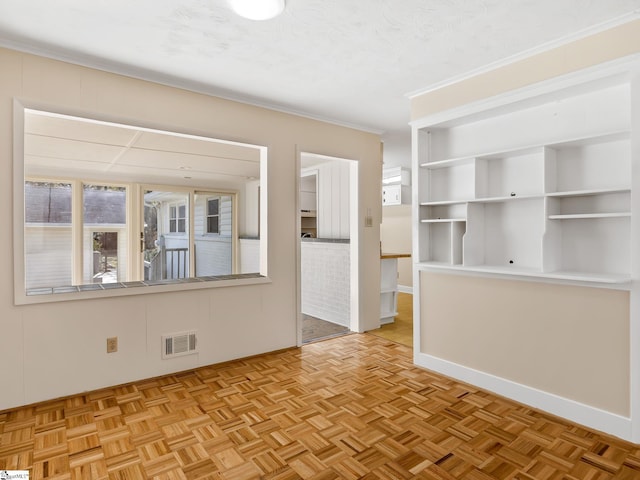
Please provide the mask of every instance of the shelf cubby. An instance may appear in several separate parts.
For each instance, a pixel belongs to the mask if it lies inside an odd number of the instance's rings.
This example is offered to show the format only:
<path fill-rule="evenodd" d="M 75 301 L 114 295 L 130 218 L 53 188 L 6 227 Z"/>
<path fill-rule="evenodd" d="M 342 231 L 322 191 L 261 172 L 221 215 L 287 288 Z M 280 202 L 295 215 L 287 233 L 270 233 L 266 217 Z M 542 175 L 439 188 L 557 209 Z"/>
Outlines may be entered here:
<path fill-rule="evenodd" d="M 543 216 L 544 204 L 542 197 L 515 201 L 491 202 L 487 203 L 477 202 L 469 205 L 467 228 L 467 234 L 465 238 L 464 259 L 464 264 L 470 266 L 492 266 L 507 269 L 542 269 L 542 243 L 541 239 L 544 228 L 544 220 Z"/>
<path fill-rule="evenodd" d="M 621 217 L 630 216 L 630 191 L 608 191 L 599 193 L 560 195 L 550 195 L 548 199 L 548 205 L 547 210 L 549 219 L 593 218 L 616 217 Z"/>
<path fill-rule="evenodd" d="M 609 217 L 577 217 L 553 222 L 555 227 L 549 234 L 548 248 L 553 248 L 557 253 L 555 260 L 546 265 L 546 270 L 550 272 L 571 272 L 594 276 L 628 277 L 630 266 L 630 223 L 628 217 L 613 216 Z"/>
<path fill-rule="evenodd" d="M 426 223 L 459 222 L 463 222 L 466 221 L 467 209 L 466 203 L 449 203 L 445 204 L 434 204 L 422 206 L 421 222 Z"/>
<path fill-rule="evenodd" d="M 424 170 L 426 181 L 426 202 L 455 201 L 467 200 L 474 197 L 475 181 L 475 173 L 474 162 L 466 162 L 447 167 L 432 169 L 428 168 Z"/>
<path fill-rule="evenodd" d="M 428 225 L 428 258 L 422 260 L 446 265 L 462 265 L 462 251 L 463 239 L 466 229 L 466 222 L 450 221 L 444 222 L 432 223 Z"/>
<path fill-rule="evenodd" d="M 544 194 L 544 165 L 543 148 L 538 147 L 493 154 L 476 158 L 476 187 L 475 191 L 477 199 L 538 195 Z"/>
<path fill-rule="evenodd" d="M 549 147 L 555 152 L 555 160 L 549 167 L 555 178 L 555 185 L 548 192 L 574 191 L 613 188 L 629 185 L 631 160 L 630 137 L 628 132 L 620 132 L 612 134 L 600 135 L 555 144 Z"/>

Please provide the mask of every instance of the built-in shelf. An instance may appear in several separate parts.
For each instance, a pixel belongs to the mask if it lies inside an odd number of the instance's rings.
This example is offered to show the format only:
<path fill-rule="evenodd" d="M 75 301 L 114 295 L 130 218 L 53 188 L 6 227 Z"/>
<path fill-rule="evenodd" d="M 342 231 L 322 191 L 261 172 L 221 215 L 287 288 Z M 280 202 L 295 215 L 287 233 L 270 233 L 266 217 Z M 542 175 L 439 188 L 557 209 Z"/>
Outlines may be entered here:
<path fill-rule="evenodd" d="M 475 161 L 475 157 L 460 157 L 462 158 L 457 158 L 438 161 L 427 163 L 423 163 L 419 166 L 422 168 L 433 169 L 446 168 L 461 165 L 470 164 Z"/>
<path fill-rule="evenodd" d="M 547 217 L 551 220 L 579 219 L 607 218 L 630 217 L 630 212 L 616 212 L 614 213 L 599 213 L 577 214 L 572 214 L 550 215 Z"/>
<path fill-rule="evenodd" d="M 563 91 L 562 102 L 544 100 L 512 105 L 493 115 L 488 111 L 461 118 L 437 119 L 434 124 L 422 119 L 414 122 L 416 182 L 418 200 L 414 241 L 417 265 L 426 268 L 443 268 L 470 272 L 609 284 L 622 284 L 630 282 L 631 266 L 631 129 L 629 111 L 630 100 L 628 84 L 594 84 L 572 95 L 570 90 Z"/>
<path fill-rule="evenodd" d="M 424 219 L 420 221 L 423 223 L 441 223 L 460 222 L 466 222 L 466 219 L 462 218 L 445 218 L 441 219 L 439 218 L 437 219 Z"/>
<path fill-rule="evenodd" d="M 497 197 L 477 198 L 468 202 L 471 203 L 486 203 L 505 202 L 523 200 L 530 199 L 543 198 L 543 195 L 520 195 L 514 194 L 516 195 L 503 196 Z"/>
<path fill-rule="evenodd" d="M 589 196 L 612 193 L 628 193 L 631 191 L 629 187 L 621 187 L 619 188 L 605 188 L 601 189 L 579 190 L 575 191 L 555 192 L 545 194 L 550 197 L 560 197 Z"/>
<path fill-rule="evenodd" d="M 306 237 L 313 238 L 317 237 L 317 214 L 316 210 L 301 210 L 300 214 L 301 226 L 301 235 L 303 238 Z"/>
<path fill-rule="evenodd" d="M 422 206 L 435 206 L 448 205 L 463 204 L 468 203 L 472 201 L 474 201 L 470 199 L 466 199 L 468 200 L 451 200 L 437 201 L 423 202 L 419 204 Z"/>

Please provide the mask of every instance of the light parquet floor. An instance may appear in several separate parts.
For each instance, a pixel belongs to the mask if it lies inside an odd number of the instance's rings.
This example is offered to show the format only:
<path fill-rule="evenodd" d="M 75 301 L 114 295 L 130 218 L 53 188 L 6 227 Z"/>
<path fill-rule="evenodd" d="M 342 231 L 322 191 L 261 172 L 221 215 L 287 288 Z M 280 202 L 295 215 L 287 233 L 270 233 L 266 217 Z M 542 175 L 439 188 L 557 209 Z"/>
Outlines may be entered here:
<path fill-rule="evenodd" d="M 412 366 L 411 348 L 367 334 L 352 334 L 302 347 L 102 390 L 0 413 L 0 469 L 29 469 L 32 479 L 225 479 L 230 480 L 263 479 L 294 480 L 367 479 L 568 480 L 640 479 L 640 448 L 570 424 L 506 400 Z"/>
<path fill-rule="evenodd" d="M 394 322 L 383 325 L 379 328 L 366 333 L 374 335 L 409 346 L 413 345 L 413 294 L 399 292 L 397 299 L 397 309 L 398 315 L 394 317 Z"/>

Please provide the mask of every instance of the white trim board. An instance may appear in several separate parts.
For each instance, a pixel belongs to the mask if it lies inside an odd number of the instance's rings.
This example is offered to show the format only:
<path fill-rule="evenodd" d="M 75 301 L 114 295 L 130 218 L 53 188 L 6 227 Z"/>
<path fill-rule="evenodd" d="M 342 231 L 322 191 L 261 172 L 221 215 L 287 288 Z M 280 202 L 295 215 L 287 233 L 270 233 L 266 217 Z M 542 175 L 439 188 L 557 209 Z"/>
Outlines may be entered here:
<path fill-rule="evenodd" d="M 409 286 L 399 285 L 398 286 L 397 288 L 399 292 L 409 294 L 413 294 L 413 287 Z"/>
<path fill-rule="evenodd" d="M 537 389 L 467 367 L 425 353 L 414 353 L 414 363 L 418 366 L 458 380 L 473 386 L 486 390 L 531 407 L 596 430 L 613 435 L 628 441 L 632 441 L 632 424 L 631 419 Z"/>

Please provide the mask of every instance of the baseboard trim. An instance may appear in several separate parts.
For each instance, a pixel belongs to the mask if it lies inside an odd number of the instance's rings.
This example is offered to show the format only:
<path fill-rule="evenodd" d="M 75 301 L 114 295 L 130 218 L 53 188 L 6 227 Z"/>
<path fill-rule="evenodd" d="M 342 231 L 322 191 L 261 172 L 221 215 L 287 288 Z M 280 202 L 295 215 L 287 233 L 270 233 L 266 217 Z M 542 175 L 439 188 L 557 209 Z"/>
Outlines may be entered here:
<path fill-rule="evenodd" d="M 409 286 L 398 285 L 398 291 L 402 293 L 413 294 L 413 287 Z"/>
<path fill-rule="evenodd" d="M 474 386 L 490 391 L 518 402 L 579 424 L 617 437 L 627 441 L 632 441 L 632 424 L 631 419 L 553 394 L 445 360 L 428 354 L 417 352 L 414 356 L 414 363 L 418 366 L 444 375 Z"/>

